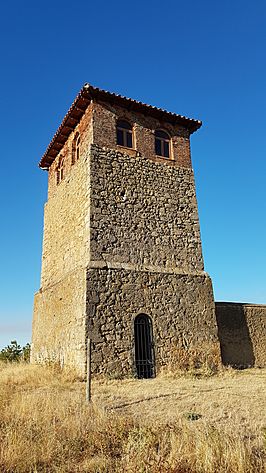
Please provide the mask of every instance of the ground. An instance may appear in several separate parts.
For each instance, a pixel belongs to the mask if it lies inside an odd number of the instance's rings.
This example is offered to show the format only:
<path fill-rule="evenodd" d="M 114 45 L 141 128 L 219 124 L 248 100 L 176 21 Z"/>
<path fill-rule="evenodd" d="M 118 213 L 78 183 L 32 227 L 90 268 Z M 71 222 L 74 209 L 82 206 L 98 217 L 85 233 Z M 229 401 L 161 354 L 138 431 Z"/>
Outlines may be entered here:
<path fill-rule="evenodd" d="M 120 472 L 137 473 L 236 473 L 265 472 L 266 446 L 265 440 L 266 424 L 266 369 L 252 369 L 240 371 L 222 368 L 216 375 L 206 377 L 195 371 L 188 373 L 165 373 L 152 380 L 118 379 L 94 379 L 92 383 L 92 403 L 85 402 L 85 383 L 70 371 L 62 371 L 56 366 L 39 366 L 2 363 L 0 367 L 0 471 L 6 473 L 41 473 L 46 472 L 67 473 L 116 473 Z"/>
<path fill-rule="evenodd" d="M 192 411 L 202 416 L 200 422 L 209 422 L 215 425 L 219 426 L 234 422 L 241 423 L 241 428 L 249 428 L 255 431 L 266 427 L 266 370 L 250 369 L 241 371 L 231 370 L 225 370 L 220 376 L 205 377 L 198 379 L 194 377 L 179 377 L 163 376 L 150 380 L 109 381 L 102 383 L 98 382 L 93 385 L 92 392 L 94 402 L 109 409 L 113 409 L 117 412 L 130 414 L 139 421 L 160 422 L 166 423 L 176 421 Z"/>

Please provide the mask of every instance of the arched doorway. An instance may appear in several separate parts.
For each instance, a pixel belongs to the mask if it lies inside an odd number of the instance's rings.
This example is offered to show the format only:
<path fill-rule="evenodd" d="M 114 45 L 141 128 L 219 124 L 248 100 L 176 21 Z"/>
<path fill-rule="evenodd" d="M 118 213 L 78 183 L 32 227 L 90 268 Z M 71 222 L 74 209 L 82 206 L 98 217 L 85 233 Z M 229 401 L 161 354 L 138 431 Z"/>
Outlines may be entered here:
<path fill-rule="evenodd" d="M 152 323 L 150 317 L 144 314 L 140 314 L 135 318 L 134 325 L 134 333 L 135 355 L 135 364 L 137 376 L 139 378 L 151 378 L 155 376 L 154 358 L 153 347 Z"/>

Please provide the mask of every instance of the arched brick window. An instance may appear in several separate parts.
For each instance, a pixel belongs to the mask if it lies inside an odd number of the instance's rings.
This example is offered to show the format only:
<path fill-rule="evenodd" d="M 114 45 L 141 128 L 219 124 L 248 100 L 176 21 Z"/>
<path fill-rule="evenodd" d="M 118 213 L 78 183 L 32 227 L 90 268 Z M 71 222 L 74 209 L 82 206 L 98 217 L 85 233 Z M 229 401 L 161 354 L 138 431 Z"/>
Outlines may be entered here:
<path fill-rule="evenodd" d="M 59 162 L 56 171 L 56 179 L 57 185 L 63 180 L 64 174 L 64 159 L 63 157 L 59 159 Z"/>
<path fill-rule="evenodd" d="M 72 144 L 72 165 L 79 159 L 80 155 L 80 136 L 79 132 L 77 132 L 74 137 Z"/>
<path fill-rule="evenodd" d="M 132 127 L 130 123 L 125 120 L 120 119 L 122 120 L 117 120 L 117 124 L 116 128 L 117 134 L 117 144 L 121 146 L 124 146 L 129 148 L 133 148 L 133 136 Z"/>
<path fill-rule="evenodd" d="M 165 131 L 161 130 L 156 130 L 155 133 L 155 149 L 156 155 L 168 158 L 170 158 L 170 138 L 169 136 Z"/>

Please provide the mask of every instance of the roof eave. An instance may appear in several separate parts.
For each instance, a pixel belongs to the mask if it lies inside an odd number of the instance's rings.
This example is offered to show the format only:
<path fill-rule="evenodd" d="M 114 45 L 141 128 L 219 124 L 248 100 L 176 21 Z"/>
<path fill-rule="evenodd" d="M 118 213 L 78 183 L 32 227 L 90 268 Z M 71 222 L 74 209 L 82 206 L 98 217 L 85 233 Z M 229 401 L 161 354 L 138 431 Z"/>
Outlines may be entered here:
<path fill-rule="evenodd" d="M 46 151 L 39 162 L 39 168 L 46 170 L 48 169 L 66 142 L 69 136 L 79 122 L 92 100 L 98 101 L 97 100 L 114 103 L 128 109 L 151 115 L 163 121 L 167 121 L 171 123 L 180 125 L 187 129 L 191 134 L 201 127 L 202 122 L 198 120 L 188 118 L 138 101 L 113 93 L 94 87 L 87 83 L 82 88 L 65 116 L 61 124 L 52 139 Z"/>

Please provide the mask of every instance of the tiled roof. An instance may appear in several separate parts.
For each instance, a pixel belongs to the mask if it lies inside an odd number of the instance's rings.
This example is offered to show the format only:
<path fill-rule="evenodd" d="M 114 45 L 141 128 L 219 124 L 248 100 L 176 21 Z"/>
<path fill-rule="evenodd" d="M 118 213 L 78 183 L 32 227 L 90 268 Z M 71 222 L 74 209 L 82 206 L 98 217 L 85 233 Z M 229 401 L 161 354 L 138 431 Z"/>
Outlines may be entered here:
<path fill-rule="evenodd" d="M 107 102 L 115 104 L 125 108 L 130 108 L 130 110 L 139 112 L 174 124 L 179 124 L 188 129 L 192 133 L 201 127 L 201 121 L 193 119 L 164 110 L 120 95 L 103 90 L 86 83 L 78 94 L 50 143 L 39 164 L 40 167 L 46 169 L 51 165 L 57 155 L 64 145 L 71 133 L 79 122 L 91 101 L 91 100 Z"/>

